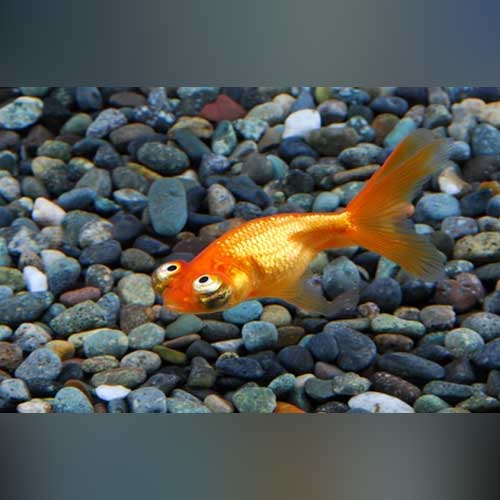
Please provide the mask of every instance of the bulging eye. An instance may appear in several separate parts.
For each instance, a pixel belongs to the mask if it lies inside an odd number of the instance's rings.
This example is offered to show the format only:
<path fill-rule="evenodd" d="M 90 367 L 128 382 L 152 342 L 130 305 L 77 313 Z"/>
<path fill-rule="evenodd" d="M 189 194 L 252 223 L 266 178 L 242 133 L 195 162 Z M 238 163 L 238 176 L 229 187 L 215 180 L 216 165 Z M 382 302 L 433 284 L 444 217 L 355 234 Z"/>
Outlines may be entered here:
<path fill-rule="evenodd" d="M 220 279 L 216 276 L 204 275 L 200 275 L 193 283 L 193 288 L 196 292 L 203 293 L 212 293 L 217 291 L 221 287 L 222 283 Z"/>
<path fill-rule="evenodd" d="M 159 267 L 152 275 L 152 281 L 153 287 L 156 292 L 161 294 L 167 282 L 170 277 L 178 272 L 181 268 L 180 264 L 176 262 L 167 262 Z"/>

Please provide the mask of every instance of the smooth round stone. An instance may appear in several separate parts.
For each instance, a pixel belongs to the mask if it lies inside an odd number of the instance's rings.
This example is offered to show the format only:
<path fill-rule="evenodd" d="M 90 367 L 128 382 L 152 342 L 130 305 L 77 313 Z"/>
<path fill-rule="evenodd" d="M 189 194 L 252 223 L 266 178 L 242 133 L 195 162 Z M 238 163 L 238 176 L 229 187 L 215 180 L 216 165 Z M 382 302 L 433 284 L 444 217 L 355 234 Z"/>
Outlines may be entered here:
<path fill-rule="evenodd" d="M 495 127 L 489 124 L 480 124 L 473 129 L 471 137 L 471 147 L 474 156 L 487 155 L 496 155 L 500 154 L 500 131 Z"/>
<path fill-rule="evenodd" d="M 233 212 L 236 202 L 235 198 L 227 188 L 219 184 L 213 184 L 208 188 L 207 199 L 210 214 L 223 217 L 228 217 Z"/>
<path fill-rule="evenodd" d="M 431 305 L 423 308 L 420 314 L 420 318 L 426 329 L 430 331 L 435 330 L 445 330 L 453 328 L 456 319 L 456 315 L 452 307 L 448 305 Z"/>
<path fill-rule="evenodd" d="M 88 246 L 83 250 L 79 258 L 81 264 L 85 266 L 90 266 L 94 264 L 112 265 L 119 261 L 121 253 L 121 246 L 119 242 L 115 240 L 109 239 L 99 243 L 95 243 Z"/>
<path fill-rule="evenodd" d="M 413 408 L 403 401 L 395 397 L 386 394 L 370 391 L 354 396 L 348 400 L 348 404 L 351 409 L 359 409 L 367 411 L 371 413 L 413 413 L 415 412 Z"/>
<path fill-rule="evenodd" d="M 0 382 L 0 397 L 10 402 L 18 403 L 26 401 L 31 399 L 31 397 L 28 386 L 26 384 L 23 380 L 15 378 L 6 379 Z"/>
<path fill-rule="evenodd" d="M 22 290 L 24 287 L 24 282 L 22 273 L 18 270 L 13 268 L 0 266 L 0 285 L 9 287 L 15 292 Z"/>
<path fill-rule="evenodd" d="M 485 344 L 481 349 L 481 350 L 474 355 L 473 360 L 475 364 L 482 368 L 491 369 L 500 369 L 500 339 L 497 338 Z"/>
<path fill-rule="evenodd" d="M 460 205 L 457 199 L 449 194 L 442 193 L 424 195 L 417 203 L 415 210 L 415 220 L 418 222 L 430 222 L 441 221 L 447 217 L 458 216 L 461 214 Z"/>
<path fill-rule="evenodd" d="M 389 278 L 377 278 L 361 291 L 360 302 L 373 302 L 379 306 L 380 310 L 385 312 L 394 311 L 401 304 L 402 298 L 402 292 L 399 284 L 396 280 Z"/>
<path fill-rule="evenodd" d="M 332 380 L 323 380 L 313 377 L 309 377 L 305 382 L 304 386 L 304 390 L 308 397 L 313 400 L 319 402 L 323 402 L 333 398 L 336 394 L 333 388 Z"/>
<path fill-rule="evenodd" d="M 447 333 L 445 337 L 445 347 L 456 357 L 468 356 L 467 357 L 472 356 L 482 348 L 484 344 L 484 340 L 478 333 L 471 329 L 462 327 L 453 330 Z"/>
<path fill-rule="evenodd" d="M 307 347 L 314 357 L 317 360 L 329 363 L 332 363 L 336 360 L 339 353 L 339 348 L 337 344 L 336 338 L 334 333 L 320 332 L 312 337 L 307 344 Z"/>
<path fill-rule="evenodd" d="M 285 347 L 279 352 L 278 357 L 279 361 L 287 370 L 296 375 L 312 372 L 314 367 L 314 361 L 310 352 L 305 347 L 298 345 L 290 346 Z"/>
<path fill-rule="evenodd" d="M 342 256 L 334 260 L 323 269 L 322 286 L 328 298 L 332 299 L 347 291 L 358 287 L 360 282 L 359 272 L 355 264 L 346 257 Z"/>
<path fill-rule="evenodd" d="M 160 368 L 162 363 L 161 359 L 159 355 L 153 352 L 145 350 L 136 350 L 124 356 L 121 361 L 120 364 L 121 367 L 135 367 L 142 368 L 149 374 L 153 373 Z"/>
<path fill-rule="evenodd" d="M 194 315 L 182 315 L 173 322 L 168 325 L 165 330 L 165 337 L 168 339 L 172 339 L 199 332 L 203 326 L 203 321 Z"/>
<path fill-rule="evenodd" d="M 161 344 L 165 338 L 165 329 L 153 323 L 145 323 L 131 330 L 128 335 L 129 345 L 131 349 L 151 349 L 155 346 Z"/>
<path fill-rule="evenodd" d="M 215 383 L 216 379 L 216 372 L 212 366 L 202 357 L 194 357 L 191 362 L 191 370 L 189 374 L 187 385 L 194 388 L 203 388 L 207 389 L 212 387 Z"/>
<path fill-rule="evenodd" d="M 222 374 L 247 380 L 257 380 L 263 377 L 265 371 L 257 360 L 250 358 L 243 358 L 227 357 L 225 358 L 219 358 L 216 363 L 217 370 Z"/>
<path fill-rule="evenodd" d="M 371 376 L 372 390 L 388 394 L 402 400 L 411 405 L 412 405 L 421 394 L 421 390 L 416 386 L 401 378 L 386 372 L 376 372 Z"/>
<path fill-rule="evenodd" d="M 0 127 L 10 130 L 21 130 L 35 123 L 40 117 L 42 115 L 44 104 L 42 100 L 36 97 L 32 97 L 22 96 L 24 97 L 19 97 L 10 103 L 0 108 Z"/>
<path fill-rule="evenodd" d="M 62 368 L 62 364 L 60 358 L 52 350 L 45 348 L 41 348 L 34 351 L 19 365 L 15 371 L 16 378 L 22 379 L 29 385 L 33 382 L 40 380 L 51 381 L 56 379 L 59 375 Z"/>
<path fill-rule="evenodd" d="M 377 113 L 389 113 L 401 116 L 405 114 L 409 106 L 405 99 L 395 96 L 379 96 L 374 99 L 370 104 L 371 109 Z"/>
<path fill-rule="evenodd" d="M 445 372 L 443 368 L 438 364 L 415 355 L 408 353 L 389 353 L 380 356 L 377 362 L 379 368 L 395 375 L 412 380 L 423 381 L 436 380 L 444 378 Z"/>
<path fill-rule="evenodd" d="M 122 252 L 121 259 L 121 264 L 123 268 L 136 272 L 141 273 L 148 273 L 153 271 L 155 267 L 155 259 L 149 255 L 145 252 L 136 248 L 130 248 Z"/>
<path fill-rule="evenodd" d="M 90 110 L 94 111 L 102 108 L 103 102 L 102 95 L 97 87 L 76 87 L 75 92 L 75 97 L 78 105 L 80 109 L 86 110 Z"/>
<path fill-rule="evenodd" d="M 96 387 L 95 392 L 98 397 L 102 400 L 107 402 L 119 399 L 123 399 L 128 396 L 131 391 L 130 389 L 121 385 L 104 385 L 106 384 Z"/>
<path fill-rule="evenodd" d="M 90 358 L 90 357 L 103 355 L 111 355 L 119 358 L 125 354 L 128 348 L 128 338 L 122 331 L 102 328 L 91 332 L 83 338 L 83 347 L 85 355 Z"/>
<path fill-rule="evenodd" d="M 252 321 L 245 324 L 242 329 L 242 337 L 245 348 L 250 352 L 255 352 L 268 349 L 272 349 L 276 346 L 278 339 L 278 332 L 275 325 L 266 321 Z"/>
<path fill-rule="evenodd" d="M 425 327 L 421 322 L 410 320 L 406 320 L 386 313 L 377 315 L 372 321 L 371 326 L 372 330 L 377 333 L 398 333 L 403 334 L 415 339 L 422 337 L 425 333 Z"/>
<path fill-rule="evenodd" d="M 147 142 L 137 150 L 137 157 L 139 161 L 161 175 L 168 176 L 176 175 L 182 173 L 188 168 L 189 164 L 188 156 L 181 150 L 175 147 L 166 145 L 159 142 Z"/>
<path fill-rule="evenodd" d="M 378 163 L 378 159 L 382 151 L 382 148 L 373 144 L 367 143 L 363 143 L 353 147 L 351 147 L 343 150 L 338 157 L 338 159 L 341 163 L 349 168 L 355 167 L 359 167 L 371 164 Z"/>
<path fill-rule="evenodd" d="M 81 366 L 83 371 L 86 373 L 90 373 L 92 374 L 120 367 L 119 366 L 119 361 L 114 356 L 108 355 L 101 355 L 99 356 L 95 356 L 84 360 Z"/>
<path fill-rule="evenodd" d="M 67 120 L 61 129 L 61 134 L 67 134 L 83 136 L 86 130 L 92 121 L 92 118 L 88 114 L 84 113 L 77 113 Z"/>
<path fill-rule="evenodd" d="M 0 341 L 0 369 L 6 370 L 10 372 L 16 369 L 20 365 L 23 360 L 23 354 L 22 349 L 18 346 L 8 342 Z"/>
<path fill-rule="evenodd" d="M 223 340 L 234 339 L 240 335 L 240 331 L 238 327 L 233 324 L 215 320 L 205 320 L 202 328 L 200 332 L 203 339 L 209 342 L 215 342 Z"/>
<path fill-rule="evenodd" d="M 84 301 L 62 312 L 50 321 L 50 328 L 59 336 L 64 337 L 76 332 L 86 331 L 106 326 L 107 322 L 106 314 L 103 308 L 91 301 Z"/>
<path fill-rule="evenodd" d="M 151 306 L 154 304 L 155 298 L 150 276 L 144 274 L 134 273 L 121 278 L 117 286 L 117 293 L 125 304 L 134 304 L 146 306 Z"/>
<path fill-rule="evenodd" d="M 383 140 L 383 144 L 385 147 L 393 149 L 406 137 L 412 133 L 418 127 L 413 119 L 408 117 L 404 117 L 398 122 L 395 125 L 387 134 Z"/>
<path fill-rule="evenodd" d="M 32 400 L 21 403 L 16 408 L 18 413 L 22 413 L 31 414 L 29 413 L 38 414 L 42 414 L 51 413 L 52 409 L 52 405 L 48 402 L 40 399 L 32 399 Z"/>
<path fill-rule="evenodd" d="M 275 394 L 277 398 L 284 397 L 294 389 L 296 380 L 295 376 L 289 373 L 285 373 L 278 376 L 271 381 L 268 386 Z"/>
<path fill-rule="evenodd" d="M 33 266 L 26 266 L 23 270 L 23 278 L 26 284 L 28 291 L 33 293 L 36 292 L 47 292 L 48 288 L 47 276 L 37 268 Z"/>
<path fill-rule="evenodd" d="M 93 413 L 94 411 L 93 406 L 84 393 L 75 387 L 64 387 L 58 391 L 54 399 L 53 406 L 53 411 L 56 413 Z"/>
<path fill-rule="evenodd" d="M 210 394 L 204 399 L 204 403 L 207 408 L 213 413 L 234 413 L 234 406 L 230 402 L 215 394 Z"/>
<path fill-rule="evenodd" d="M 94 374 L 91 379 L 91 384 L 95 387 L 102 385 L 122 385 L 129 388 L 134 388 L 146 381 L 147 373 L 141 368 L 132 367 L 134 368 L 118 368 L 107 370 Z"/>
<path fill-rule="evenodd" d="M 414 408 L 417 413 L 436 413 L 442 410 L 449 408 L 449 404 L 439 397 L 435 395 L 429 394 L 424 394 L 417 399 L 414 404 Z"/>
<path fill-rule="evenodd" d="M 387 333 L 382 333 L 384 334 L 379 334 L 374 337 L 374 342 L 376 343 L 379 354 L 383 354 L 389 352 L 409 352 L 413 348 L 414 342 L 409 338 L 403 335 Z"/>
<path fill-rule="evenodd" d="M 176 179 L 163 179 L 154 181 L 148 193 L 148 210 L 152 225 L 156 233 L 165 236 L 174 236 L 182 230 L 187 220 L 187 209 L 186 194 L 182 183 Z"/>
<path fill-rule="evenodd" d="M 494 398 L 486 395 L 486 394 L 477 393 L 472 396 L 466 400 L 458 404 L 458 407 L 471 412 L 480 412 L 478 413 L 492 412 L 497 413 L 500 408 L 500 403 L 497 398 Z"/>
<path fill-rule="evenodd" d="M 14 343 L 20 347 L 25 352 L 31 352 L 43 346 L 52 339 L 47 331 L 39 325 L 30 323 L 22 323 L 15 331 L 13 337 Z"/>
<path fill-rule="evenodd" d="M 483 232 L 476 235 L 472 235 L 466 236 L 458 240 L 456 243 L 453 256 L 456 259 L 462 259 L 469 260 L 475 263 L 484 263 L 495 262 L 500 259 L 500 233 L 492 232 Z"/>
<path fill-rule="evenodd" d="M 467 328 L 475 331 L 480 334 L 483 339 L 487 342 L 500 336 L 500 316 L 486 312 L 481 312 L 472 314 L 465 318 L 461 325 L 463 328 Z"/>
<path fill-rule="evenodd" d="M 184 399 L 177 397 L 171 397 L 167 399 L 167 409 L 169 413 L 192 414 L 190 413 L 199 414 L 204 414 L 211 413 L 207 406 L 198 401 L 188 399 Z"/>
<path fill-rule="evenodd" d="M 9 327 L 5 325 L 0 325 L 0 341 L 2 341 L 10 339 L 12 336 L 12 329 Z"/>
<path fill-rule="evenodd" d="M 104 137 L 114 130 L 119 128 L 127 124 L 127 119 L 121 111 L 113 108 L 109 108 L 99 113 L 92 123 L 88 127 L 86 130 L 86 137 L 93 137 L 100 138 Z"/>
<path fill-rule="evenodd" d="M 170 348 L 163 345 L 158 345 L 153 348 L 153 351 L 160 355 L 160 356 L 165 362 L 170 363 L 176 365 L 181 365 L 186 363 L 187 358 L 185 354 L 175 349 Z"/>
<path fill-rule="evenodd" d="M 53 340 L 48 342 L 46 346 L 55 352 L 63 361 L 69 359 L 73 357 L 75 353 L 75 348 L 70 342 L 62 340 Z"/>
<path fill-rule="evenodd" d="M 350 373 L 341 374 L 334 378 L 332 382 L 333 391 L 338 395 L 345 396 L 353 396 L 368 391 L 372 383 L 367 379 L 358 375 L 358 374 L 352 372 L 348 372 Z"/>
<path fill-rule="evenodd" d="M 375 358 L 376 354 L 376 347 L 374 342 L 367 336 L 351 328 L 344 326 L 335 326 L 330 323 L 326 326 L 324 331 L 334 333 L 339 349 L 339 355 L 336 361 L 337 366 L 343 370 L 348 371 L 361 371 L 371 365 Z"/>
<path fill-rule="evenodd" d="M 282 137 L 285 139 L 291 137 L 298 137 L 305 138 L 310 132 L 321 128 L 321 116 L 318 111 L 311 109 L 301 109 L 290 114 L 285 121 L 285 126 Z"/>
<path fill-rule="evenodd" d="M 456 402 L 461 401 L 472 396 L 475 390 L 471 386 L 443 381 L 433 381 L 426 384 L 423 389 L 423 392 L 427 394 L 432 394 L 450 402 Z"/>
<path fill-rule="evenodd" d="M 496 217 L 500 217 L 500 195 L 496 195 L 489 200 L 487 207 L 486 212 L 489 216 Z"/>
<path fill-rule="evenodd" d="M 167 413 L 167 399 L 164 393 L 160 390 L 154 387 L 140 387 L 142 388 L 136 389 L 128 394 L 127 398 L 130 408 L 133 413 Z"/>
<path fill-rule="evenodd" d="M 292 321 L 292 317 L 289 311 L 286 307 L 276 304 L 272 304 L 264 307 L 264 310 L 260 318 L 263 322 L 264 321 L 271 323 L 277 327 L 285 326 L 290 325 Z"/>
<path fill-rule="evenodd" d="M 333 212 L 339 207 L 340 203 L 340 199 L 338 195 L 333 193 L 327 192 L 320 192 L 315 198 L 312 207 L 312 212 Z"/>
<path fill-rule="evenodd" d="M 272 413 L 276 407 L 276 397 L 273 391 L 269 388 L 257 387 L 243 387 L 234 394 L 232 399 L 234 404 L 240 413 Z"/>
<path fill-rule="evenodd" d="M 263 306 L 259 301 L 255 300 L 251 300 L 243 302 L 232 308 L 228 309 L 223 312 L 223 317 L 225 321 L 239 325 L 240 325 L 259 319 L 263 311 Z"/>

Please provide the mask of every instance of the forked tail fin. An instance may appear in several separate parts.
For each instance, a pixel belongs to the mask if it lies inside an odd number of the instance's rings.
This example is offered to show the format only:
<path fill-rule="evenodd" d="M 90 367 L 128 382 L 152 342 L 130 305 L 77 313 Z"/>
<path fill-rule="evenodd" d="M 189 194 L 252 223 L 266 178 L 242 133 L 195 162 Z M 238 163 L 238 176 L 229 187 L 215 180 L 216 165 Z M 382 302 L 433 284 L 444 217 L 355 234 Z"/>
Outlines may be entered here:
<path fill-rule="evenodd" d="M 359 245 L 376 252 L 392 260 L 417 277 L 430 281 L 438 279 L 443 270 L 443 260 L 441 255 L 425 236 L 416 234 L 405 220 L 413 213 L 412 200 L 429 176 L 442 168 L 449 159 L 450 143 L 445 139 L 436 139 L 430 130 L 419 129 L 401 142 L 388 158 L 382 167 L 372 176 L 363 189 L 347 207 L 350 222 L 349 237 Z"/>

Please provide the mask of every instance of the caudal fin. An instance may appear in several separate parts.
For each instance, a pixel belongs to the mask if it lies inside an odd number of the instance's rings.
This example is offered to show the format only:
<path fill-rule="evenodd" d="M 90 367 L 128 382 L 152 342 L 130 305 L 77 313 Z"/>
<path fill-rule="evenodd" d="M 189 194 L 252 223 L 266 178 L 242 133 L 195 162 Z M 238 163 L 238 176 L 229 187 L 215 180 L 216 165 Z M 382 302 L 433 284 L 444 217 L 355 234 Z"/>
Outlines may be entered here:
<path fill-rule="evenodd" d="M 382 167 L 372 176 L 363 189 L 347 207 L 350 222 L 349 237 L 359 245 L 376 252 L 392 260 L 409 272 L 422 279 L 432 281 L 442 275 L 443 267 L 443 257 L 425 236 L 416 234 L 409 225 L 407 219 L 413 212 L 412 200 L 429 176 L 443 167 L 449 159 L 450 143 L 444 139 L 436 139 L 430 130 L 419 129 L 401 142 L 388 158 Z"/>

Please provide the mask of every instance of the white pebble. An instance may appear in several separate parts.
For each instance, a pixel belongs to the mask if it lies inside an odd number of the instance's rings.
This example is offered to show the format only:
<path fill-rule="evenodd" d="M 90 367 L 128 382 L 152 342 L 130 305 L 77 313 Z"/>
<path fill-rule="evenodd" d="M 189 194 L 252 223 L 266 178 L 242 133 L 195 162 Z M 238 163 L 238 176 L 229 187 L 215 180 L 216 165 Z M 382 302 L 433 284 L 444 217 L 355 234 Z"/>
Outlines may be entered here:
<path fill-rule="evenodd" d="M 35 267 L 33 266 L 26 266 L 23 271 L 23 277 L 26 284 L 27 289 L 31 292 L 43 292 L 48 290 L 47 278 L 45 274 Z"/>
<path fill-rule="evenodd" d="M 17 405 L 17 412 L 22 413 L 50 413 L 52 408 L 50 403 L 47 402 L 40 399 L 35 399 L 28 401 L 24 402 Z"/>
<path fill-rule="evenodd" d="M 304 109 L 295 112 L 289 115 L 286 120 L 283 135 L 283 139 L 290 137 L 304 137 L 312 131 L 321 128 L 321 117 L 318 111 L 310 109 Z"/>
<path fill-rule="evenodd" d="M 125 387 L 121 385 L 108 385 L 104 384 L 99 386 L 95 390 L 96 394 L 101 400 L 108 401 L 125 398 L 131 391 L 130 389 Z"/>
<path fill-rule="evenodd" d="M 370 391 L 358 395 L 351 398 L 348 403 L 349 407 L 355 409 L 362 409 L 374 413 L 415 413 L 413 408 L 403 401 L 395 397 L 382 393 Z"/>
<path fill-rule="evenodd" d="M 33 220 L 43 226 L 59 226 L 66 214 L 65 210 L 64 210 L 56 204 L 42 197 L 40 197 L 35 200 L 32 215 Z"/>

